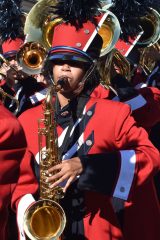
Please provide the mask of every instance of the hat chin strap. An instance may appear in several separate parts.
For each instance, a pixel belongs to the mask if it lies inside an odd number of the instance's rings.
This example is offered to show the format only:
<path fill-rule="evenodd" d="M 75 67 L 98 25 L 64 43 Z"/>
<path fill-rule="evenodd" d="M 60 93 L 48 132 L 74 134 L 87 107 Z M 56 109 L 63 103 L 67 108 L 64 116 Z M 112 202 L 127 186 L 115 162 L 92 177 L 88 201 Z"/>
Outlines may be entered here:
<path fill-rule="evenodd" d="M 97 65 L 97 61 L 95 59 L 94 61 L 86 72 L 83 78 L 82 77 L 81 83 L 85 83 L 87 81 L 94 71 Z"/>

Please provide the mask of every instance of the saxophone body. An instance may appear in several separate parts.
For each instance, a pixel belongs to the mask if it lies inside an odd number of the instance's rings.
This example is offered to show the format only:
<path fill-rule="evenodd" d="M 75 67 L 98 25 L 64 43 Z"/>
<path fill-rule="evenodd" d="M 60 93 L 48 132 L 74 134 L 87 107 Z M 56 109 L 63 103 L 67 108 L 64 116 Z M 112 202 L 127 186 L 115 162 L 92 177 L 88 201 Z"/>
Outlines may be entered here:
<path fill-rule="evenodd" d="M 44 119 L 40 119 L 38 123 L 39 123 L 38 131 L 40 155 L 40 200 L 32 204 L 26 211 L 24 217 L 24 231 L 27 237 L 32 240 L 57 240 L 61 235 L 65 227 L 66 223 L 66 217 L 63 209 L 58 202 L 59 198 L 63 198 L 63 192 L 61 187 L 57 187 L 52 189 L 49 188 L 49 184 L 45 181 L 48 176 L 47 169 L 59 163 L 58 152 L 58 140 L 56 134 L 56 121 L 53 121 L 54 108 L 52 101 L 53 93 L 54 89 L 53 88 L 49 88 L 44 104 Z M 46 145 L 45 151 L 42 147 L 42 141 L 44 137 Z"/>

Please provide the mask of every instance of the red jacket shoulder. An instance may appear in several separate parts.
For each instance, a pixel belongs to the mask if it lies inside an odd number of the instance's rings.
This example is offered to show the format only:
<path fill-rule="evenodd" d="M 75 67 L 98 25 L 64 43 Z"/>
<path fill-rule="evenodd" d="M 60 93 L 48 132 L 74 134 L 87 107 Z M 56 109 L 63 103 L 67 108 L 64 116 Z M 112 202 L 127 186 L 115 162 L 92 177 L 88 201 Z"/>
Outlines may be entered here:
<path fill-rule="evenodd" d="M 12 146 L 14 146 L 14 148 L 21 147 L 25 146 L 26 144 L 23 131 L 21 126 L 18 120 L 9 110 L 4 107 L 2 103 L 0 103 L 0 142 L 1 149 L 7 149 L 11 147 Z"/>

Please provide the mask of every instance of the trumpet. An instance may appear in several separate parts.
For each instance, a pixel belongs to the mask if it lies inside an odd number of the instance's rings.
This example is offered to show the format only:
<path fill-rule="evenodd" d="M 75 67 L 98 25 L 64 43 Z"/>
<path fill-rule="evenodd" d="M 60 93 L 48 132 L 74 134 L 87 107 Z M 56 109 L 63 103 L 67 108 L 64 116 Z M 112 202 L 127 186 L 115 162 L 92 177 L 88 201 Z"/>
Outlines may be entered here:
<path fill-rule="evenodd" d="M 16 57 L 18 64 L 22 67 L 22 71 L 28 74 L 29 75 L 33 75 L 41 73 L 43 66 L 44 63 L 47 56 L 47 50 L 38 42 L 28 42 L 24 44 L 19 50 Z"/>

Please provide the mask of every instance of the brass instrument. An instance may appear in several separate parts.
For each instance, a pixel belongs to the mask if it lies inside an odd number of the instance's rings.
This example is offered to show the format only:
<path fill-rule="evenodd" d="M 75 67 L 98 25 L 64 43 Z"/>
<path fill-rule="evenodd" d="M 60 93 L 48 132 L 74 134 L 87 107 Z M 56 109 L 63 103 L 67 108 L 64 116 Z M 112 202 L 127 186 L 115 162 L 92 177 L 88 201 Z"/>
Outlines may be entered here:
<path fill-rule="evenodd" d="M 8 66 L 14 71 L 17 73 L 18 73 L 18 72 L 17 68 L 10 64 L 10 63 L 1 53 L 0 55 L 0 60 L 2 60 L 2 62 L 3 62 Z"/>
<path fill-rule="evenodd" d="M 10 98 L 11 99 L 11 103 L 12 105 L 14 101 L 16 105 L 16 108 L 14 112 L 13 113 L 15 116 L 17 114 L 19 107 L 19 101 L 14 97 L 7 93 L 0 87 L 0 94 L 2 98 L 2 102 L 4 102 L 6 97 Z"/>
<path fill-rule="evenodd" d="M 17 55 L 17 60 L 20 66 L 22 66 L 24 72 L 30 75 L 33 75 L 41 73 L 42 71 L 43 66 L 48 53 L 47 50 L 49 49 L 53 34 L 51 30 L 52 30 L 49 11 L 50 7 L 55 5 L 56 1 L 50 0 L 39 0 L 32 8 L 26 17 L 26 18 L 24 26 L 24 32 L 26 36 L 25 41 L 26 42 L 20 49 Z"/>
<path fill-rule="evenodd" d="M 112 91 L 117 95 L 117 94 L 114 89 L 113 89 L 111 80 L 117 73 L 122 75 L 123 76 L 129 81 L 131 80 L 131 73 L 130 64 L 126 58 L 116 49 L 114 47 L 110 53 L 105 56 L 100 58 L 98 62 L 98 70 L 99 70 L 102 81 L 100 82 L 107 88 L 111 88 Z"/>
<path fill-rule="evenodd" d="M 160 45 L 158 42 L 153 45 L 149 47 L 144 48 L 140 48 L 139 50 L 140 52 L 140 56 L 139 65 L 142 69 L 146 76 L 150 75 L 154 68 L 155 68 L 156 64 L 160 59 Z"/>
<path fill-rule="evenodd" d="M 107 10 L 108 9 L 113 5 L 112 0 L 100 0 L 100 3 L 103 10 Z"/>
<path fill-rule="evenodd" d="M 60 21 L 61 23 L 61 19 L 53 21 L 56 17 L 57 16 L 52 16 L 54 15 L 50 13 L 50 8 L 56 6 L 56 5 L 58 1 L 56 0 L 47 0 L 39 0 L 31 9 L 27 16 L 24 28 L 24 32 L 26 36 L 26 40 L 27 42 L 31 42 L 33 41 L 41 43 L 46 49 L 49 49 L 51 46 L 53 34 L 54 33 L 53 29 Z"/>
<path fill-rule="evenodd" d="M 39 42 L 48 49 L 50 48 L 52 44 L 52 40 L 55 26 L 61 24 L 63 20 L 55 15 L 50 13 L 50 8 L 55 7 L 59 1 L 55 0 L 48 0 L 46 5 L 46 0 L 39 0 L 32 8 L 29 13 L 26 19 L 24 30 L 25 33 L 27 37 L 26 40 L 29 41 L 35 41 Z M 100 11 L 107 15 L 107 16 L 104 22 L 101 26 L 98 26 L 98 32 L 101 36 L 103 40 L 103 46 L 101 52 L 101 56 L 102 56 L 110 52 L 118 40 L 120 35 L 120 25 L 118 20 L 116 16 L 111 12 L 107 10 L 101 9 L 98 10 Z"/>
<path fill-rule="evenodd" d="M 47 171 L 50 167 L 55 165 L 59 163 L 58 154 L 58 146 L 56 134 L 55 132 L 56 128 L 56 123 L 53 119 L 53 113 L 54 111 L 52 101 L 52 94 L 55 90 L 57 91 L 61 89 L 62 81 L 59 85 L 49 88 L 46 98 L 44 108 L 44 119 L 39 119 L 39 138 L 40 160 L 40 200 L 33 204 L 30 208 L 26 210 L 24 218 L 24 230 L 28 238 L 32 240 L 38 239 L 39 240 L 57 240 L 62 233 L 66 224 L 66 217 L 64 211 L 60 205 L 58 204 L 58 200 L 64 196 L 63 192 L 61 187 L 57 187 L 53 189 L 49 189 L 49 184 L 44 181 L 48 177 Z M 43 136 L 45 138 L 46 148 L 44 151 L 42 148 L 42 140 Z"/>
<path fill-rule="evenodd" d="M 160 57 L 159 56 L 160 46 L 159 42 L 160 36 L 160 15 L 155 9 L 151 8 L 148 9 L 148 13 L 146 16 L 142 17 L 141 18 L 141 25 L 140 25 L 143 31 L 143 33 L 137 43 L 137 47 L 140 54 L 140 57 L 138 63 L 136 63 L 137 67 L 140 67 L 143 71 L 146 76 L 150 75 L 154 68 L 155 68 L 157 61 L 159 61 Z"/>
<path fill-rule="evenodd" d="M 27 42 L 20 48 L 17 54 L 17 60 L 18 64 L 22 67 L 22 71 L 28 74 L 29 75 L 33 75 L 41 73 L 44 62 L 47 56 L 47 50 L 40 43 L 36 42 Z"/>
<path fill-rule="evenodd" d="M 106 11 L 102 10 L 100 11 L 105 12 L 107 12 L 104 14 L 107 14 L 107 17 L 104 22 L 100 27 L 98 31 L 99 35 L 101 36 L 103 41 L 103 45 L 102 47 L 100 56 L 102 57 L 103 56 L 110 52 L 114 47 L 119 38 L 120 34 L 120 30 L 121 30 L 119 22 L 116 16 L 111 12 L 107 10 Z"/>
<path fill-rule="evenodd" d="M 149 47 L 155 44 L 160 38 L 160 15 L 155 9 L 151 8 L 148 9 L 148 14 L 143 17 L 141 17 L 141 25 L 140 25 L 142 29 L 143 33 L 140 39 L 137 43 L 138 46 L 143 48 L 145 47 Z"/>
<path fill-rule="evenodd" d="M 0 93 L 2 102 L 4 102 L 7 96 L 11 101 L 11 104 L 9 105 L 13 105 L 15 101 L 16 107 L 16 108 L 14 112 L 12 113 L 15 115 L 17 114 L 19 107 L 19 102 L 16 98 L 11 95 L 7 93 L 0 87 Z M 3 62 L 8 66 L 14 71 L 17 73 L 18 72 L 16 68 L 12 65 L 10 63 L 2 54 L 0 54 L 0 58 L 2 61 Z M 6 75 L 4 73 L 0 73 L 0 75 L 2 75 L 5 79 Z"/>

